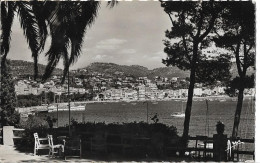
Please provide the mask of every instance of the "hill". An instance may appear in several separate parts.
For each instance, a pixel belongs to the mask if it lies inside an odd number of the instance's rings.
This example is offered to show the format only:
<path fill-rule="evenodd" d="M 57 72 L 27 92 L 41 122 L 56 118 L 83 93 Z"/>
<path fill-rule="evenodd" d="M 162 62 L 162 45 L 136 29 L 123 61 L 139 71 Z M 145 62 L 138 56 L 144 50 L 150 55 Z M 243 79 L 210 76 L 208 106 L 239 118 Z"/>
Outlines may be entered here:
<path fill-rule="evenodd" d="M 189 77 L 189 71 L 183 71 L 176 67 L 165 67 L 157 68 L 150 70 L 148 68 L 138 65 L 133 65 L 129 66 L 125 65 L 120 65 L 113 63 L 107 63 L 95 62 L 84 68 L 77 69 L 76 72 L 81 72 L 79 71 L 84 70 L 89 74 L 94 72 L 101 73 L 112 76 L 119 75 L 138 77 L 146 76 L 151 79 L 155 77 L 156 76 L 169 77 L 167 78 L 177 77 L 184 78 Z M 9 60 L 10 65 L 12 70 L 12 74 L 15 76 L 23 75 L 24 76 L 29 75 L 33 75 L 34 73 L 34 67 L 33 62 L 24 61 L 20 60 Z M 237 74 L 237 70 L 236 65 L 234 62 L 231 67 L 231 73 L 233 78 L 238 75 Z M 38 63 L 39 75 L 41 75 L 44 73 L 46 66 L 47 65 L 39 64 Z M 62 75 L 62 69 L 56 68 L 55 67 L 53 74 L 54 75 Z M 248 75 L 255 73 L 255 69 L 251 68 L 249 69 L 248 70 Z"/>
<path fill-rule="evenodd" d="M 98 73 L 104 73 L 107 75 L 111 75 L 111 76 L 120 74 L 125 76 L 129 76 L 138 77 L 146 76 L 149 78 L 153 78 L 156 76 L 161 76 L 170 78 L 175 77 L 179 77 L 184 78 L 189 76 L 189 72 L 187 71 L 183 71 L 179 69 L 176 67 L 166 67 L 158 68 L 151 70 L 145 67 L 137 65 L 125 66 L 127 65 L 120 65 L 112 63 L 107 63 L 95 62 L 84 68 L 79 69 L 76 71 L 81 72 L 79 71 L 84 70 L 88 72 L 89 73 L 97 72 Z"/>
<path fill-rule="evenodd" d="M 142 66 L 136 65 L 127 66 L 125 65 L 120 65 L 113 63 L 107 63 L 95 62 L 84 68 L 78 69 L 77 71 L 83 70 L 83 69 L 89 73 L 97 72 L 98 73 L 105 73 L 105 74 L 113 76 L 114 75 L 121 74 L 125 76 L 132 76 L 137 77 L 146 76 L 151 79 L 155 77 L 156 76 L 169 77 L 167 78 L 177 77 L 184 78 L 189 77 L 190 72 L 181 70 L 179 68 L 175 67 L 163 67 L 157 68 L 150 70 L 147 68 Z M 232 63 L 230 71 L 231 71 L 232 78 L 238 76 L 237 68 L 236 67 L 236 63 Z M 249 68 L 247 72 L 248 76 L 256 72 L 253 68 Z"/>
<path fill-rule="evenodd" d="M 26 61 L 18 60 L 9 60 L 9 62 L 12 72 L 13 76 L 20 76 L 20 75 L 24 76 L 29 75 L 33 75 L 34 73 L 34 64 L 35 63 Z M 39 75 L 43 75 L 43 74 L 45 71 L 46 65 L 40 64 L 38 64 Z M 53 75 L 61 75 L 62 73 L 62 69 L 56 68 L 55 68 L 53 72 Z"/>

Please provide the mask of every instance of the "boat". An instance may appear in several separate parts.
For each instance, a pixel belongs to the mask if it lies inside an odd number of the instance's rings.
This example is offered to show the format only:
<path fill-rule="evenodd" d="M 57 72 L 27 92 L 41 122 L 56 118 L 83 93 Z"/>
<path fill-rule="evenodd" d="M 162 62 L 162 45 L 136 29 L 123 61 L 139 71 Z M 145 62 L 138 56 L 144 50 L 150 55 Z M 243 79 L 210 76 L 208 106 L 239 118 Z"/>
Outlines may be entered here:
<path fill-rule="evenodd" d="M 225 98 L 221 98 L 220 100 L 219 98 L 219 102 L 225 102 L 227 100 Z"/>
<path fill-rule="evenodd" d="M 136 105 L 138 103 L 131 103 L 132 105 Z"/>
<path fill-rule="evenodd" d="M 175 112 L 177 113 L 172 113 L 171 116 L 174 117 L 179 117 L 180 118 L 185 117 L 185 114 L 180 112 Z"/>
<path fill-rule="evenodd" d="M 209 98 L 208 101 L 214 101 L 214 99 L 213 98 Z"/>
<path fill-rule="evenodd" d="M 173 117 L 181 118 L 185 117 L 185 113 L 183 111 L 183 101 L 182 104 L 181 112 L 175 112 L 170 115 Z"/>

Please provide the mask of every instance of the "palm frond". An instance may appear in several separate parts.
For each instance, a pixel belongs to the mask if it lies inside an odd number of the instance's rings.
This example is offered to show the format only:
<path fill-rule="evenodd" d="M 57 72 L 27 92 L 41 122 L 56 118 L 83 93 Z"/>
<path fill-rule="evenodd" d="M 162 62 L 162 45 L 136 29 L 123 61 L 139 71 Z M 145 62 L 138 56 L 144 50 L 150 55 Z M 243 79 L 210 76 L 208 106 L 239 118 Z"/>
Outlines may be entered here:
<path fill-rule="evenodd" d="M 45 2 L 32 1 L 34 2 L 30 2 L 30 4 L 32 7 L 32 12 L 34 13 L 35 19 L 37 22 L 39 29 L 39 52 L 43 51 L 45 44 L 48 33 L 46 21 L 49 9 L 50 8 L 46 9 Z"/>
<path fill-rule="evenodd" d="M 58 57 L 62 57 L 64 62 L 64 69 L 63 74 L 62 83 L 64 83 L 66 75 L 67 75 L 70 65 L 75 62 L 80 54 L 84 36 L 87 27 L 91 26 L 95 19 L 96 18 L 98 9 L 100 2 L 92 1 L 86 2 L 57 2 L 49 3 L 52 7 L 52 11 L 48 15 L 47 19 L 49 23 L 53 45 L 55 44 L 56 48 L 64 49 L 56 53 L 61 55 Z M 54 48 L 51 46 L 49 51 L 46 55 L 50 56 L 49 60 L 51 65 L 55 65 L 52 56 L 54 52 L 52 52 Z M 44 78 L 48 77 L 47 73 L 48 74 L 52 71 L 51 66 L 45 72 Z M 71 50 L 71 54 L 69 56 L 67 52 L 68 47 L 68 43 L 70 43 Z M 61 35 L 63 36 L 61 39 Z M 56 42 L 53 41 L 56 40 Z"/>
<path fill-rule="evenodd" d="M 51 43 L 50 48 L 46 54 L 44 55 L 48 57 L 48 63 L 43 76 L 42 80 L 44 81 L 48 79 L 52 73 L 54 69 L 57 65 L 61 57 L 62 56 L 67 55 L 67 52 L 69 40 L 67 36 L 65 35 L 64 31 L 58 31 L 60 32 L 55 31 L 54 33 L 52 30 L 51 35 L 52 40 Z"/>
<path fill-rule="evenodd" d="M 34 79 L 36 79 L 38 74 L 38 65 L 37 67 L 38 61 L 38 54 L 40 45 L 39 42 L 39 28 L 36 19 L 34 15 L 31 7 L 29 3 L 30 2 L 16 2 L 18 10 L 18 14 L 21 26 L 23 30 L 24 34 L 24 35 L 26 38 L 32 53 L 32 57 L 34 58 Z"/>
<path fill-rule="evenodd" d="M 71 41 L 71 53 L 70 57 L 69 64 L 70 65 L 75 62 L 78 57 L 79 57 L 81 50 L 82 44 L 84 40 L 84 35 L 87 27 L 91 26 L 97 16 L 97 12 L 99 7 L 99 4 L 101 3 L 92 1 L 90 2 L 82 2 L 80 3 L 80 7 L 78 11 L 81 11 L 75 14 L 77 14 L 77 15 L 74 20 L 71 20 L 70 27 L 69 29 L 68 27 L 68 35 Z"/>
<path fill-rule="evenodd" d="M 119 3 L 117 0 L 112 0 L 107 2 L 107 6 L 109 6 L 111 8 L 115 6 Z"/>
<path fill-rule="evenodd" d="M 1 59 L 3 60 L 1 60 L 3 67 L 5 64 L 6 58 L 10 48 L 11 33 L 11 29 L 14 17 L 14 9 L 15 3 L 13 2 L 1 2 L 1 31 L 2 29 L 1 37 L 1 55 L 3 55 Z"/>

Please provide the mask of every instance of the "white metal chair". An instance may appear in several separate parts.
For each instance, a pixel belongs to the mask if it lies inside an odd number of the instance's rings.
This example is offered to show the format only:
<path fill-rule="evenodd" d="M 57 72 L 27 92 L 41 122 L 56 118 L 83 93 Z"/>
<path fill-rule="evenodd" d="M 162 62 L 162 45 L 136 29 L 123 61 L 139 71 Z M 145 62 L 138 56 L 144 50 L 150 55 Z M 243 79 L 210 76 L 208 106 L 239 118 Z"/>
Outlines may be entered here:
<path fill-rule="evenodd" d="M 49 157 L 52 156 L 53 158 L 55 153 L 59 153 L 60 156 L 60 153 L 58 152 L 63 152 L 64 154 L 64 145 L 60 144 L 54 145 L 53 143 L 53 139 L 52 135 L 48 135 L 49 149 Z M 54 150 L 57 149 L 56 151 Z"/>
<path fill-rule="evenodd" d="M 47 143 L 48 139 L 49 138 L 40 138 L 38 137 L 38 133 L 34 133 L 35 144 L 34 145 L 34 155 L 38 154 L 38 150 L 41 149 L 49 149 L 49 144 L 46 143 L 45 145 L 43 142 L 44 141 L 46 141 Z"/>

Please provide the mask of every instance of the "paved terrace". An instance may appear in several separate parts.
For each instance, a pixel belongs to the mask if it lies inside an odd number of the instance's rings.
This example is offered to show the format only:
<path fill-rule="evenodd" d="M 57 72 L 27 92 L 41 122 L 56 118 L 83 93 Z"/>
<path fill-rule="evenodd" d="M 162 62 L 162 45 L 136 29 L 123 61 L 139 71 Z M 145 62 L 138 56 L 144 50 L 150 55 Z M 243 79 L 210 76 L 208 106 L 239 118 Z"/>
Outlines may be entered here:
<path fill-rule="evenodd" d="M 12 163 L 17 162 L 21 163 L 19 162 L 94 162 L 94 160 L 85 159 L 73 158 L 68 158 L 66 161 L 61 159 L 62 158 L 49 158 L 48 155 L 34 156 L 33 153 L 26 153 L 20 152 L 13 147 L 12 146 L 8 146 L 0 145 L 0 162 L 3 163 L 7 163 L 11 162 Z"/>
<path fill-rule="evenodd" d="M 184 158 L 186 159 L 180 158 L 166 158 L 166 160 L 165 161 L 161 160 L 152 160 L 148 158 L 140 160 L 133 160 L 135 161 L 129 160 L 123 160 L 121 157 L 120 159 L 116 158 L 107 158 L 103 159 L 91 158 L 81 158 L 68 158 L 65 160 L 64 160 L 61 158 L 49 158 L 48 155 L 43 155 L 37 156 L 39 155 L 34 156 L 33 153 L 20 152 L 13 147 L 11 146 L 0 145 L 0 162 L 3 163 L 10 163 L 33 162 L 129 162 L 133 163 L 138 162 L 166 162 L 188 162 L 195 161 L 191 158 Z"/>

